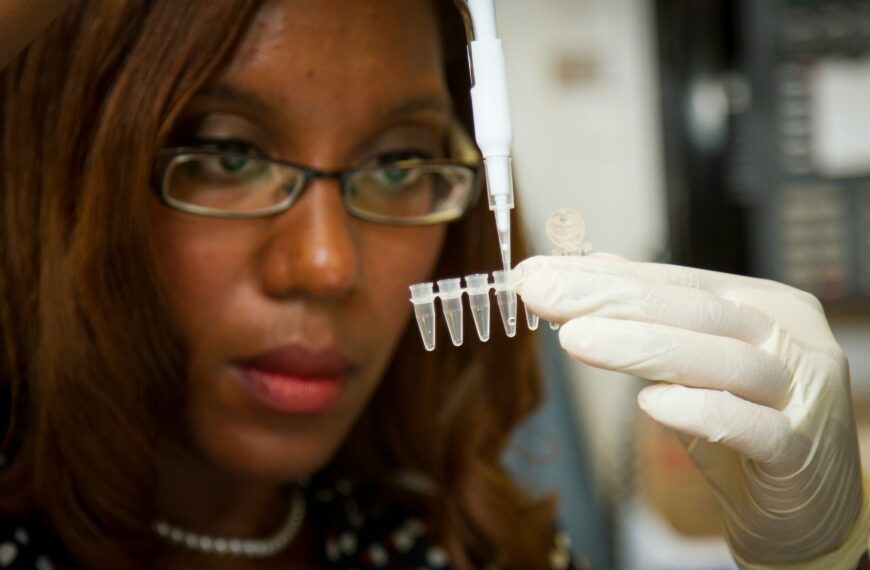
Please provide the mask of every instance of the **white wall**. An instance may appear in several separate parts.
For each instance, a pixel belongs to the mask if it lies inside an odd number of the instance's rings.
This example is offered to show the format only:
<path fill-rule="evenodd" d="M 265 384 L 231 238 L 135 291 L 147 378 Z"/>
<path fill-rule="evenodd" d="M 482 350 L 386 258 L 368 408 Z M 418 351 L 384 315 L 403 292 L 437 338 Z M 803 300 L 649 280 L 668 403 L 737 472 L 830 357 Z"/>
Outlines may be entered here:
<path fill-rule="evenodd" d="M 550 250 L 543 229 L 548 214 L 561 207 L 578 209 L 588 225 L 588 239 L 595 250 L 613 252 L 635 260 L 652 260 L 663 250 L 666 238 L 665 206 L 661 163 L 652 15 L 649 0 L 497 0 L 499 31 L 506 55 L 515 137 L 514 151 L 519 205 L 538 253 Z M 635 381 L 574 363 L 576 406 L 591 440 L 593 458 L 599 479 L 614 455 L 620 419 L 632 410 Z M 575 69 L 574 79 L 560 80 L 560 64 Z"/>

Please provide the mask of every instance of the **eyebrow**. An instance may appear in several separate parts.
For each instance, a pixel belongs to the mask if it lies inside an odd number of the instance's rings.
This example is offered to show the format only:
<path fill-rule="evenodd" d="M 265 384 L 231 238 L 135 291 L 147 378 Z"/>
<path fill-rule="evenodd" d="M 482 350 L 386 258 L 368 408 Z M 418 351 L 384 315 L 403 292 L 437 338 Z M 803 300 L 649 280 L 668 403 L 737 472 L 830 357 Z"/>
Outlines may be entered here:
<path fill-rule="evenodd" d="M 449 113 L 451 106 L 448 99 L 443 94 L 432 92 L 413 96 L 405 99 L 384 108 L 376 110 L 380 119 L 387 120 L 393 120 L 416 114 L 427 113 L 433 113 L 444 114 Z M 276 101 L 265 98 L 253 92 L 236 88 L 226 84 L 214 84 L 198 95 L 205 99 L 240 105 L 265 114 L 276 112 L 278 108 L 283 106 Z"/>
<path fill-rule="evenodd" d="M 420 113 L 431 112 L 441 114 L 445 114 L 449 112 L 450 106 L 444 96 L 436 93 L 429 93 L 402 100 L 395 104 L 378 111 L 380 117 L 387 120 L 399 118 Z"/>
<path fill-rule="evenodd" d="M 275 111 L 277 105 L 253 92 L 238 89 L 229 85 L 223 84 L 217 84 L 211 86 L 197 96 L 206 99 L 235 104 L 250 108 L 254 110 L 267 113 Z"/>

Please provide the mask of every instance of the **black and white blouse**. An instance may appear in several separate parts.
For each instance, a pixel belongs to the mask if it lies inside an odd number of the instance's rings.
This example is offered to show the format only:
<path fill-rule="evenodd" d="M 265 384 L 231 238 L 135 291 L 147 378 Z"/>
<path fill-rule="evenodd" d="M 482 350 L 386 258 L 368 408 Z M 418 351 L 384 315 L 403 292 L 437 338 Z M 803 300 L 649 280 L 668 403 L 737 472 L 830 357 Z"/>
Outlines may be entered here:
<path fill-rule="evenodd" d="M 425 521 L 401 509 L 392 508 L 379 502 L 375 493 L 368 493 L 345 479 L 325 480 L 318 478 L 306 488 L 307 512 L 325 532 L 322 552 L 323 568 L 330 570 L 396 569 L 433 570 L 448 570 L 452 568 L 447 551 L 432 538 L 431 528 Z M 47 528 L 35 517 L 16 520 L 0 520 L 0 570 L 71 570 L 88 566 L 86 561 L 75 563 L 69 559 L 62 545 L 51 530 Z M 570 542 L 565 534 L 559 533 L 554 538 L 554 545 L 549 556 L 550 567 L 556 570 L 579 570 L 583 566 L 573 561 L 569 552 Z M 484 564 L 482 568 L 498 568 L 491 564 Z"/>

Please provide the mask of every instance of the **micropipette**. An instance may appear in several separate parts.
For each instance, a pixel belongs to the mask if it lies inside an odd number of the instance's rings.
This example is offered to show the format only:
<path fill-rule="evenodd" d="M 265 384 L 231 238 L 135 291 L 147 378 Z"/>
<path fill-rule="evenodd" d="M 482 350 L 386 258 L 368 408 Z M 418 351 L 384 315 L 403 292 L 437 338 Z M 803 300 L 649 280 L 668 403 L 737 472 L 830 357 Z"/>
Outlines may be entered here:
<path fill-rule="evenodd" d="M 511 268 L 510 211 L 514 206 L 513 184 L 511 168 L 511 149 L 513 137 L 509 109 L 505 64 L 500 40 L 497 36 L 494 0 L 468 0 L 467 5 L 469 9 L 473 26 L 473 38 L 469 37 L 469 61 L 472 81 L 471 96 L 476 140 L 484 159 L 490 209 L 494 212 L 504 272 L 509 272 Z"/>

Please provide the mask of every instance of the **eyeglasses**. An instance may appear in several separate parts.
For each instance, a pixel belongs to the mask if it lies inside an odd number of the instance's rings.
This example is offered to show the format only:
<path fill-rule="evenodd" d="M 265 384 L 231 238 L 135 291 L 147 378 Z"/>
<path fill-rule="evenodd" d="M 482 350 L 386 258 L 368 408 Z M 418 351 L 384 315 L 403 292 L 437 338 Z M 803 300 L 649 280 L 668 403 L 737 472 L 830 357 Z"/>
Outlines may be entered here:
<path fill-rule="evenodd" d="M 463 216 L 478 196 L 480 187 L 480 156 L 464 129 L 455 121 L 449 130 L 448 150 L 455 160 L 404 160 L 383 164 L 328 171 L 245 153 L 182 147 L 164 149 L 158 152 L 154 187 L 163 203 L 172 208 L 192 214 L 220 218 L 250 218 L 274 215 L 292 207 L 312 178 L 334 179 L 340 182 L 345 206 L 351 215 L 364 220 L 393 225 L 423 225 L 450 222 Z"/>

